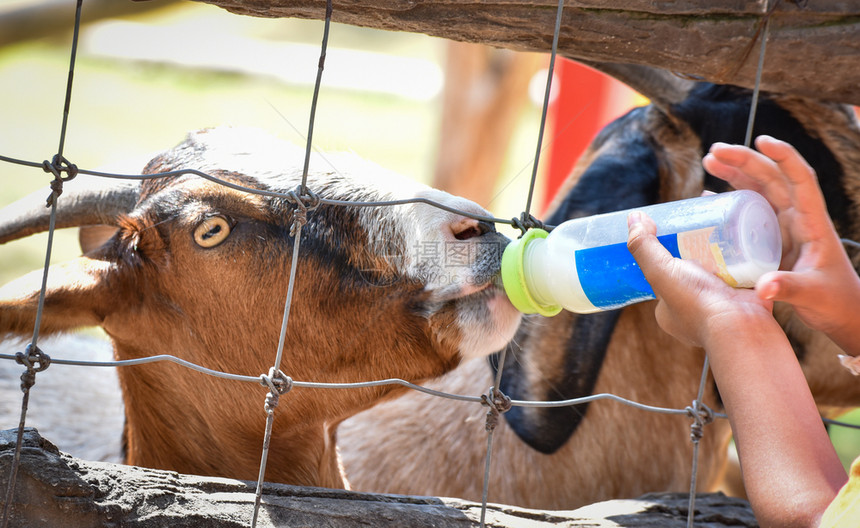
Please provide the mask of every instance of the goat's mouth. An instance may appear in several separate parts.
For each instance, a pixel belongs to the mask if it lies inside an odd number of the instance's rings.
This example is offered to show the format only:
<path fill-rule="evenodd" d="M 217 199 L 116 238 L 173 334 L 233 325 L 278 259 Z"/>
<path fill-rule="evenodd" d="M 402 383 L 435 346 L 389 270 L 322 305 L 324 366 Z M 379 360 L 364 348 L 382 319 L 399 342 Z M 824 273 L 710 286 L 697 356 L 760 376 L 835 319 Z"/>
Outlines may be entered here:
<path fill-rule="evenodd" d="M 500 275 L 496 275 L 482 280 L 468 280 L 461 284 L 452 284 L 435 289 L 432 293 L 431 297 L 434 302 L 444 303 L 451 302 L 461 304 L 486 303 L 493 299 L 500 298 L 501 301 L 509 303 L 508 297 L 502 284 L 502 280 Z"/>
<path fill-rule="evenodd" d="M 500 295 L 505 296 L 500 277 L 495 276 L 482 280 L 467 280 L 462 283 L 454 283 L 435 288 L 431 295 L 433 301 L 442 303 L 467 299 L 475 299 L 477 300 L 486 299 Z"/>
<path fill-rule="evenodd" d="M 462 293 L 462 298 L 469 297 L 473 297 L 480 298 L 500 296 L 507 298 L 500 275 L 495 275 L 485 282 L 479 284 L 466 286 Z"/>
<path fill-rule="evenodd" d="M 459 353 L 464 360 L 488 355 L 505 347 L 513 337 L 521 319 L 521 313 L 512 305 L 498 279 L 494 278 L 463 291 L 464 295 L 451 302 L 457 313 L 457 323 L 460 333 Z"/>

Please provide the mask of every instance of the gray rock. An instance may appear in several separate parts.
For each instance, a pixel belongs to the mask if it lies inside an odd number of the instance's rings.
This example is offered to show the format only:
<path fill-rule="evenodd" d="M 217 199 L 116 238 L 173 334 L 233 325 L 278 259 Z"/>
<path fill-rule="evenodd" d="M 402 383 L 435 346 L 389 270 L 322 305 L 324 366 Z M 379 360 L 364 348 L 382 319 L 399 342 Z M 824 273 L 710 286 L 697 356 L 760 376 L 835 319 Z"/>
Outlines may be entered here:
<path fill-rule="evenodd" d="M 122 462 L 122 434 L 124 423 L 124 407 L 116 369 L 112 367 L 71 366 L 52 363 L 49 368 L 37 374 L 35 385 L 31 388 L 26 425 L 35 427 L 58 446 L 60 450 L 83 459 L 113 462 Z M 39 339 L 39 348 L 53 359 L 100 361 L 113 361 L 112 346 L 107 339 L 85 334 L 64 334 Z M 17 427 L 20 417 L 22 398 L 20 387 L 20 376 L 26 368 L 12 360 L 0 359 L 0 429 Z M 24 350 L 28 342 L 22 339 L 0 340 L 0 354 L 13 355 Z"/>

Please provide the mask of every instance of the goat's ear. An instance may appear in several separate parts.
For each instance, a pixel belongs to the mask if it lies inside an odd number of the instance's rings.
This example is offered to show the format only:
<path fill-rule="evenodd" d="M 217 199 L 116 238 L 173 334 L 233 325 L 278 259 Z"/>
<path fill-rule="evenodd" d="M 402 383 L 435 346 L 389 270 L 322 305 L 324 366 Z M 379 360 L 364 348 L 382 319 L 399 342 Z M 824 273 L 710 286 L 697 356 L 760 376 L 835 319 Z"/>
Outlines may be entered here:
<path fill-rule="evenodd" d="M 660 159 L 652 138 L 645 130 L 656 125 L 652 122 L 660 119 L 660 114 L 649 106 L 635 109 L 606 126 L 596 137 L 578 162 L 552 203 L 552 212 L 545 221 L 549 224 L 555 225 L 569 219 L 648 205 L 658 201 L 660 188 Z"/>
<path fill-rule="evenodd" d="M 508 355 L 500 389 L 514 399 L 548 400 L 555 401 L 592 395 L 620 310 L 583 315 L 564 312 L 550 319 L 537 316 L 527 317 L 514 340 L 520 349 Z M 647 132 L 648 109 L 638 109 L 610 124 L 595 139 L 572 176 L 577 182 L 562 196 L 557 198 L 555 211 L 547 219 L 548 224 L 558 224 L 568 219 L 653 204 L 658 200 L 660 179 L 658 155 Z M 584 418 L 588 406 L 545 408 L 515 407 L 505 414 L 508 423 L 521 439 L 539 451 L 550 454 L 565 444 Z"/>
<path fill-rule="evenodd" d="M 500 390 L 513 399 L 545 401 L 559 401 L 592 395 L 620 310 L 581 315 L 563 312 L 548 323 L 539 316 L 533 316 L 525 321 L 514 341 L 521 345 L 523 352 L 507 354 Z M 550 408 L 513 407 L 505 415 L 510 426 L 523 441 L 540 452 L 550 454 L 562 447 L 576 430 L 585 416 L 588 407 L 584 405 Z"/>
<path fill-rule="evenodd" d="M 48 334 L 83 327 L 100 325 L 118 296 L 115 290 L 121 282 L 110 278 L 116 268 L 107 262 L 87 257 L 79 257 L 67 262 L 51 266 L 48 278 L 40 332 Z M 40 269 L 23 276 L 0 288 L 0 335 L 7 333 L 25 336 L 33 333 L 43 274 Z"/>
<path fill-rule="evenodd" d="M 116 234 L 117 228 L 113 226 L 103 225 L 91 225 L 79 227 L 78 236 L 79 244 L 83 254 L 87 254 L 101 247 L 111 238 Z"/>

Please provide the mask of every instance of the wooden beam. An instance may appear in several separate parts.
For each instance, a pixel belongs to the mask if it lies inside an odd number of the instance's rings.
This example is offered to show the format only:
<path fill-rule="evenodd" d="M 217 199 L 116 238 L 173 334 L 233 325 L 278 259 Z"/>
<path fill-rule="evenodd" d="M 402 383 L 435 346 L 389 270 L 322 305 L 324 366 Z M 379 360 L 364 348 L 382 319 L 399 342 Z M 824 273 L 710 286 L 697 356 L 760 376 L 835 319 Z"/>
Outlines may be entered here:
<path fill-rule="evenodd" d="M 670 1 L 620 0 L 611 3 L 597 0 L 566 1 L 558 50 L 562 55 L 577 60 L 634 64 L 656 67 L 706 81 L 753 87 L 764 20 L 770 10 L 769 34 L 762 89 L 845 103 L 860 104 L 860 4 L 834 0 L 796 1 L 735 0 L 731 1 L 689 0 Z M 481 43 L 518 50 L 548 51 L 551 45 L 557 2 L 551 0 L 333 0 L 333 21 L 380 29 L 423 33 L 454 40 Z M 197 0 L 223 7 L 234 13 L 265 17 L 324 18 L 325 0 Z"/>
<path fill-rule="evenodd" d="M 99 526 L 117 526 L 189 528 L 203 526 L 211 528 L 232 528 L 249 525 L 253 509 L 255 484 L 237 480 L 201 477 L 129 466 L 84 461 L 61 453 L 33 429 L 26 429 L 10 514 L 10 527 L 29 528 L 48 526 L 83 528 Z M 349 491 L 270 484 L 265 486 L 258 524 L 259 528 L 303 526 L 374 527 L 383 528 L 431 526 L 442 528 L 478 528 L 481 504 L 456 499 L 358 493 Z M 539 511 L 499 505 L 489 505 L 486 516 L 486 526 L 498 528 L 524 526 L 543 527 L 616 527 L 641 528 L 652 527 L 681 528 L 685 526 L 688 501 L 686 494 L 660 493 L 633 500 L 603 502 L 573 511 Z M 696 522 L 706 522 L 713 528 L 755 526 L 755 519 L 746 501 L 717 494 L 701 494 L 696 500 Z M 0 510 L 2 514 L 16 436 L 15 430 L 0 431 Z"/>

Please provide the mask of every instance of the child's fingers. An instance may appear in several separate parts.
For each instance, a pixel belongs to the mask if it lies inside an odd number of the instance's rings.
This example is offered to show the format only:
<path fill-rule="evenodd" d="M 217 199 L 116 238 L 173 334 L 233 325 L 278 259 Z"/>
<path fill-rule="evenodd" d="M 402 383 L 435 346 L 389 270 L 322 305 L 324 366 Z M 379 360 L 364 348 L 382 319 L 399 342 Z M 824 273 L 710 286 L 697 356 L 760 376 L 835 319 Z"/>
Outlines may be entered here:
<path fill-rule="evenodd" d="M 827 215 L 826 205 L 817 180 L 815 172 L 802 156 L 798 153 L 794 147 L 787 143 L 768 136 L 761 136 L 756 139 L 756 147 L 776 164 L 783 176 L 790 183 L 791 198 L 793 207 L 804 215 Z"/>
<path fill-rule="evenodd" d="M 793 146 L 783 141 L 774 138 L 770 136 L 763 135 L 756 138 L 755 144 L 758 150 L 778 165 L 784 175 L 795 185 L 808 185 L 810 182 L 815 184 L 815 175 L 813 170 L 803 157 L 799 154 Z"/>
<path fill-rule="evenodd" d="M 763 275 L 758 281 L 755 288 L 760 298 L 765 300 L 785 302 L 800 307 L 806 307 L 810 300 L 810 293 L 819 301 L 820 293 L 816 293 L 820 288 L 809 277 L 797 272 L 775 271 Z"/>
<path fill-rule="evenodd" d="M 742 146 L 719 143 L 715 143 L 703 160 L 703 166 L 707 171 L 715 176 L 725 180 L 736 188 L 753 190 L 765 196 L 772 205 L 778 210 L 786 209 L 791 206 L 790 183 L 782 173 L 777 163 L 760 153 Z"/>
<path fill-rule="evenodd" d="M 628 224 L 629 234 L 627 246 L 648 281 L 656 291 L 664 281 L 671 279 L 671 265 L 674 258 L 656 238 L 656 227 L 651 218 L 640 212 L 634 211 L 628 215 Z"/>
<path fill-rule="evenodd" d="M 760 193 L 763 185 L 757 180 L 748 176 L 733 165 L 726 163 L 710 152 L 703 157 L 702 164 L 705 170 L 710 174 L 727 182 L 737 189 L 749 189 Z"/>

